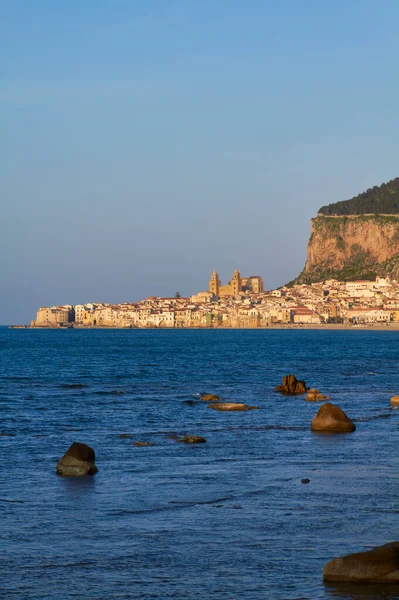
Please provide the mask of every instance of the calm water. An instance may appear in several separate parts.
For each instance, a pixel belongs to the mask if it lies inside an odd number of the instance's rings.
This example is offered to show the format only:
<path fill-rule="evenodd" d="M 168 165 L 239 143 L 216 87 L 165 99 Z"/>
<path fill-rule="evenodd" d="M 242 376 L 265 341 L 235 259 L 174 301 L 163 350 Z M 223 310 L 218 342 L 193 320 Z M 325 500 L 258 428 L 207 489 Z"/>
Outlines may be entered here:
<path fill-rule="evenodd" d="M 337 331 L 163 331 L 157 330 L 39 331 L 0 329 L 0 466 L 1 528 L 0 597 L 9 600 L 23 599 L 60 600 L 185 599 L 219 600 L 399 598 L 399 589 L 341 589 L 322 585 L 321 570 L 329 558 L 399 539 L 399 457 L 399 411 L 389 407 L 390 396 L 399 393 L 399 332 Z M 272 393 L 284 374 L 292 372 L 326 393 L 356 422 L 357 432 L 344 435 L 311 434 L 309 425 L 320 405 Z M 55 464 L 73 440 L 87 443 L 95 449 L 99 472 L 94 478 L 66 479 L 55 476 Z M 260 410 L 243 413 L 218 413 L 196 398 L 203 392 L 218 393 L 224 399 L 258 405 Z M 174 434 L 204 434 L 208 443 L 190 447 L 167 438 Z M 151 441 L 155 447 L 134 447 L 134 441 Z M 302 477 L 312 480 L 305 486 Z"/>

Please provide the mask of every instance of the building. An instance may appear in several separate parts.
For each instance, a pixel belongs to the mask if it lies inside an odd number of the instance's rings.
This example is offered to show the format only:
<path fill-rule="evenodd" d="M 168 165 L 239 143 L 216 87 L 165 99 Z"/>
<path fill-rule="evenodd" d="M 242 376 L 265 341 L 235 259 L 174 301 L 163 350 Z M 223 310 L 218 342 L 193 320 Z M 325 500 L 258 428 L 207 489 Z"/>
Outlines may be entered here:
<path fill-rule="evenodd" d="M 294 307 L 291 312 L 292 316 L 292 322 L 300 324 L 321 324 L 320 314 L 316 313 L 310 309 L 305 307 L 300 306 L 298 307 Z"/>
<path fill-rule="evenodd" d="M 33 326 L 43 327 L 50 326 L 56 326 L 65 325 L 69 323 L 74 321 L 75 317 L 75 313 L 74 308 L 70 305 L 66 305 L 62 306 L 42 307 L 37 311 L 36 320 L 32 322 Z"/>
<path fill-rule="evenodd" d="M 242 287 L 243 291 L 246 291 L 251 292 L 256 294 L 265 292 L 264 291 L 264 282 L 261 276 L 252 276 L 247 279 L 242 279 Z M 281 291 L 280 294 L 281 296 Z"/>
<path fill-rule="evenodd" d="M 260 293 L 264 291 L 264 284 L 263 279 L 259 276 L 252 276 L 248 278 L 241 278 L 240 272 L 236 269 L 233 274 L 231 281 L 227 285 L 222 285 L 217 272 L 215 269 L 209 282 L 209 292 L 220 297 L 236 296 L 243 292 Z"/>
<path fill-rule="evenodd" d="M 209 292 L 214 295 L 219 296 L 220 286 L 221 288 L 221 282 L 217 273 L 215 269 L 211 277 L 209 284 Z"/>
<path fill-rule="evenodd" d="M 199 292 L 199 293 L 190 297 L 190 302 L 194 303 L 195 304 L 201 304 L 205 303 L 216 302 L 217 300 L 217 294 L 210 292 L 202 291 L 204 292 Z"/>

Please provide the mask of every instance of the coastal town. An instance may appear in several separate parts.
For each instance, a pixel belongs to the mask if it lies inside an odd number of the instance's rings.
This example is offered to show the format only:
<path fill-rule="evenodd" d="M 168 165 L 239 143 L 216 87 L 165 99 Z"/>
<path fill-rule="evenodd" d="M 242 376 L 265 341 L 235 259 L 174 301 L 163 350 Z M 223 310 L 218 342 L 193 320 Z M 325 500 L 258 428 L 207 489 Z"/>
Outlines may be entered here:
<path fill-rule="evenodd" d="M 236 269 L 230 282 L 223 286 L 216 271 L 211 276 L 208 289 L 188 298 L 182 298 L 178 292 L 171 299 L 153 296 L 138 302 L 127 302 L 119 304 L 95 303 L 42 307 L 37 312 L 36 319 L 29 325 L 34 328 L 180 328 L 253 328 L 340 325 L 362 326 L 376 324 L 399 324 L 399 283 L 386 278 L 377 277 L 375 281 L 363 280 L 341 282 L 336 280 L 329 280 L 318 283 L 296 285 L 265 291 L 263 279 L 259 276 L 242 277 Z"/>

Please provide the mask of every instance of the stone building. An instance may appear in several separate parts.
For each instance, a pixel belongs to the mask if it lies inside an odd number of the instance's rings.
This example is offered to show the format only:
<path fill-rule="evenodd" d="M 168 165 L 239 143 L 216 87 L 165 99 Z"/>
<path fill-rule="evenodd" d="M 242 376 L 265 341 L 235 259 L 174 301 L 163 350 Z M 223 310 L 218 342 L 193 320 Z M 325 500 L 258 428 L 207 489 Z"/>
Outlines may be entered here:
<path fill-rule="evenodd" d="M 231 281 L 227 285 L 222 285 L 217 272 L 215 269 L 209 282 L 209 292 L 219 297 L 236 296 L 242 292 L 260 293 L 264 291 L 264 284 L 263 279 L 259 276 L 253 276 L 246 278 L 241 278 L 240 272 L 236 269 L 233 274 Z"/>
<path fill-rule="evenodd" d="M 65 305 L 63 306 L 42 307 L 37 311 L 36 320 L 32 322 L 32 326 L 55 326 L 64 325 L 74 321 L 74 316 L 75 314 L 73 306 L 69 305 Z"/>

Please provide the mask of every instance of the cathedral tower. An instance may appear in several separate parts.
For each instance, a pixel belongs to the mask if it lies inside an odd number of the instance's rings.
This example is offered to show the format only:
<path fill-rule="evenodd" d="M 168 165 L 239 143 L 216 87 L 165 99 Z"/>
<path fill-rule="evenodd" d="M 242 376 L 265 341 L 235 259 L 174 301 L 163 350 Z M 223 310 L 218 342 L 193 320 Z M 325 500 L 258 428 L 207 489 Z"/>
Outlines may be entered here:
<path fill-rule="evenodd" d="M 236 269 L 233 274 L 233 275 L 232 279 L 230 283 L 231 289 L 233 295 L 237 295 L 242 291 L 242 287 L 240 274 L 238 270 Z"/>
<path fill-rule="evenodd" d="M 218 296 L 219 296 L 219 294 L 221 282 L 217 273 L 215 269 L 214 271 L 209 282 L 209 292 Z"/>

